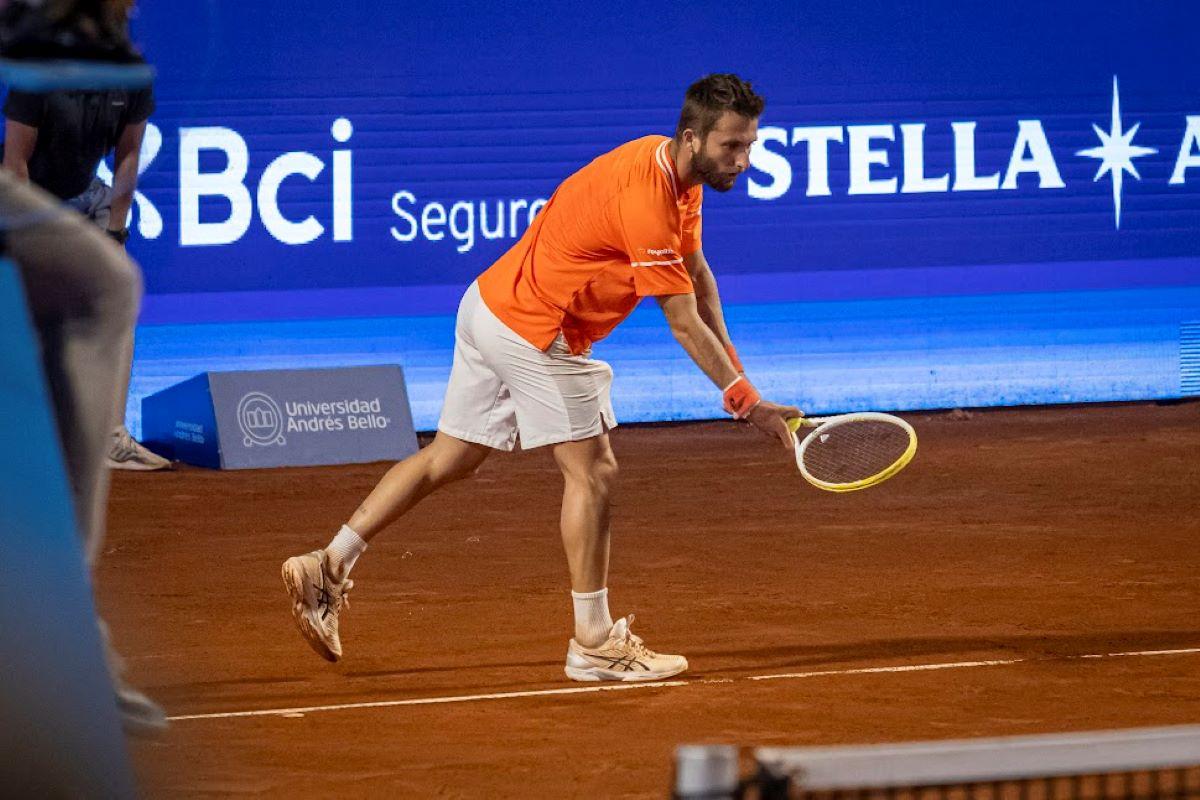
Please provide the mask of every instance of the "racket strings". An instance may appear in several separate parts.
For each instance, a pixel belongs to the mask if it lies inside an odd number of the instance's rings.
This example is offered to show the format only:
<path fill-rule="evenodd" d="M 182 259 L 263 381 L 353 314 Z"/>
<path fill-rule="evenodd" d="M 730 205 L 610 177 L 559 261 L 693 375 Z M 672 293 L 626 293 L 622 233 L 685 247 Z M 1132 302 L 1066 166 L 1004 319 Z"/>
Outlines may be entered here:
<path fill-rule="evenodd" d="M 903 457 L 911 442 L 909 432 L 897 424 L 876 420 L 855 420 L 815 431 L 805 449 L 803 457 L 804 466 L 815 479 L 832 484 L 846 484 L 868 479 L 886 470 Z"/>

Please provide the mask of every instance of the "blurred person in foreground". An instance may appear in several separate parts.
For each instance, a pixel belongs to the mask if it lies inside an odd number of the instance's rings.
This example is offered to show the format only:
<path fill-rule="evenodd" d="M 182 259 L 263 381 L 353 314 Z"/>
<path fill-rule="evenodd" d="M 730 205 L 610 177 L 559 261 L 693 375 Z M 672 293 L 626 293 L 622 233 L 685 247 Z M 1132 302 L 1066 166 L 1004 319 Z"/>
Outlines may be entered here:
<path fill-rule="evenodd" d="M 151 85 L 142 87 L 101 90 L 71 89 L 46 92 L 10 90 L 3 106 L 5 118 L 3 168 L 23 181 L 30 181 L 86 216 L 122 247 L 130 236 L 126 225 L 137 184 L 139 157 L 148 119 L 155 107 Z M 116 408 L 106 457 L 111 468 L 143 471 L 171 469 L 171 462 L 145 448 L 131 436 L 124 422 L 133 358 L 134 323 L 117 347 L 124 364 L 122 379 L 115 388 Z M 76 3 L 75 7 L 92 6 L 110 19 L 109 26 L 126 29 L 134 0 L 99 0 L 89 3 Z M 98 165 L 110 152 L 114 160 L 112 187 L 96 176 Z M 56 3 L 46 3 L 47 13 L 53 13 Z M 65 13 L 70 4 L 62 3 L 59 13 Z"/>
<path fill-rule="evenodd" d="M 688 87 L 674 136 L 646 136 L 616 147 L 565 179 L 519 241 L 468 288 L 459 306 L 453 366 L 436 437 L 430 445 L 391 468 L 325 549 L 287 559 L 282 569 L 296 624 L 312 648 L 329 661 L 342 657 L 338 620 L 351 587 L 350 570 L 371 539 L 440 486 L 471 476 L 493 451 L 549 446 L 564 478 L 560 525 L 570 576 L 575 625 L 567 650 L 564 674 L 577 681 L 636 681 L 665 679 L 688 668 L 685 657 L 654 652 L 631 629 L 632 615 L 613 621 L 608 604 L 610 506 L 618 469 L 607 432 L 617 425 L 610 398 L 612 368 L 590 357 L 591 345 L 609 334 L 646 297 L 656 298 L 677 341 L 720 391 L 725 411 L 792 447 L 786 420 L 802 412 L 764 400 L 747 379 L 725 325 L 715 279 L 701 248 L 701 210 L 704 187 L 727 192 L 747 166 L 764 100 L 736 75 L 715 73 Z"/>
<path fill-rule="evenodd" d="M 109 483 L 106 459 L 118 388 L 129 376 L 124 345 L 136 319 L 141 295 L 141 273 L 117 242 L 46 192 L 6 171 L 0 171 L 0 217 L 3 254 L 16 265 L 40 345 L 43 365 L 65 461 L 83 553 L 88 564 L 94 566 L 103 542 Z M 88 81 L 78 68 L 95 66 L 100 71 L 109 63 L 137 65 L 142 61 L 127 36 L 127 5 L 119 2 L 0 2 L 0 56 L 23 67 L 27 77 L 42 68 L 48 81 Z M 129 733 L 151 733 L 167 726 L 162 708 L 124 681 L 122 661 L 110 644 L 105 624 L 98 620 L 121 722 Z M 65 80 L 57 70 L 65 63 L 72 70 Z"/>

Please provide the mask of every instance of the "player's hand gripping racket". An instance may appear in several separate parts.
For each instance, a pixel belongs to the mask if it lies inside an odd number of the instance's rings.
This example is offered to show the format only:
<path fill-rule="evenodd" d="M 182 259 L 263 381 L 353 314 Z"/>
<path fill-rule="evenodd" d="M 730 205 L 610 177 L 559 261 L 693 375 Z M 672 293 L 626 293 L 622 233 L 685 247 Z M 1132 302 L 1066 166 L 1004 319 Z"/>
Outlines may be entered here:
<path fill-rule="evenodd" d="M 873 486 L 893 476 L 911 461 L 917 449 L 917 436 L 911 425 L 898 417 L 877 412 L 861 412 L 829 417 L 804 417 L 788 419 L 787 424 L 794 437 L 796 462 L 802 475 L 808 482 L 821 489 L 836 492 L 849 492 Z M 802 426 L 815 428 L 802 439 L 796 434 Z"/>

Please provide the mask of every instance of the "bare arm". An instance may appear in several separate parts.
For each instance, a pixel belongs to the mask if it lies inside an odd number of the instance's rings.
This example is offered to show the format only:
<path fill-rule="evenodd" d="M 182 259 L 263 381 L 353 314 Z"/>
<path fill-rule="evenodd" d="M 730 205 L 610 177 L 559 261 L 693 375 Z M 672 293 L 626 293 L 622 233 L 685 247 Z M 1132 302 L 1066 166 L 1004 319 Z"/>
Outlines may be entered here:
<path fill-rule="evenodd" d="M 141 122 L 127 125 L 122 132 L 115 149 L 113 177 L 113 194 L 108 225 L 110 230 L 117 231 L 124 229 L 137 185 L 140 151 L 147 122 Z"/>
<path fill-rule="evenodd" d="M 698 294 L 679 294 L 656 297 L 676 339 L 697 365 L 719 389 L 723 390 L 738 379 L 738 373 L 724 348 L 724 344 L 705 319 L 701 310 L 700 299 Z"/>
<path fill-rule="evenodd" d="M 28 163 L 34 151 L 38 136 L 38 128 L 9 119 L 5 119 L 5 137 L 3 167 L 24 182 L 29 182 Z"/>
<path fill-rule="evenodd" d="M 732 343 L 725 325 L 722 308 L 716 281 L 702 250 L 697 251 L 685 257 L 685 263 L 695 288 L 695 295 L 698 312 L 705 325 L 714 333 L 723 348 Z"/>
<path fill-rule="evenodd" d="M 692 294 L 676 294 L 656 297 L 674 336 L 692 359 L 717 387 L 724 391 L 744 377 L 740 376 L 718 336 L 707 321 L 702 318 L 697 296 Z M 779 405 L 763 400 L 750 410 L 745 419 L 766 434 L 777 437 L 785 447 L 792 447 L 792 437 L 786 426 L 786 419 L 802 415 L 798 408 Z M 716 309 L 719 315 L 719 299 Z"/>

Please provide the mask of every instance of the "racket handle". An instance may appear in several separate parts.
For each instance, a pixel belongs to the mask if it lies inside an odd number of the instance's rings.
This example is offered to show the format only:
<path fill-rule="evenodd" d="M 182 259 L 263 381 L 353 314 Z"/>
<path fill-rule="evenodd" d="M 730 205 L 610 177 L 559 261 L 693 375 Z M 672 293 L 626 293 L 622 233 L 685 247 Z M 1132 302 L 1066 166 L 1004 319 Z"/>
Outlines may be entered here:
<path fill-rule="evenodd" d="M 807 417 L 794 417 L 786 420 L 787 427 L 792 434 L 796 433 L 801 427 L 812 426 L 817 423 L 815 423 Z"/>
<path fill-rule="evenodd" d="M 834 418 L 829 416 L 821 417 L 806 417 L 789 418 L 786 422 L 789 430 L 794 434 L 802 427 L 816 427 Z"/>

